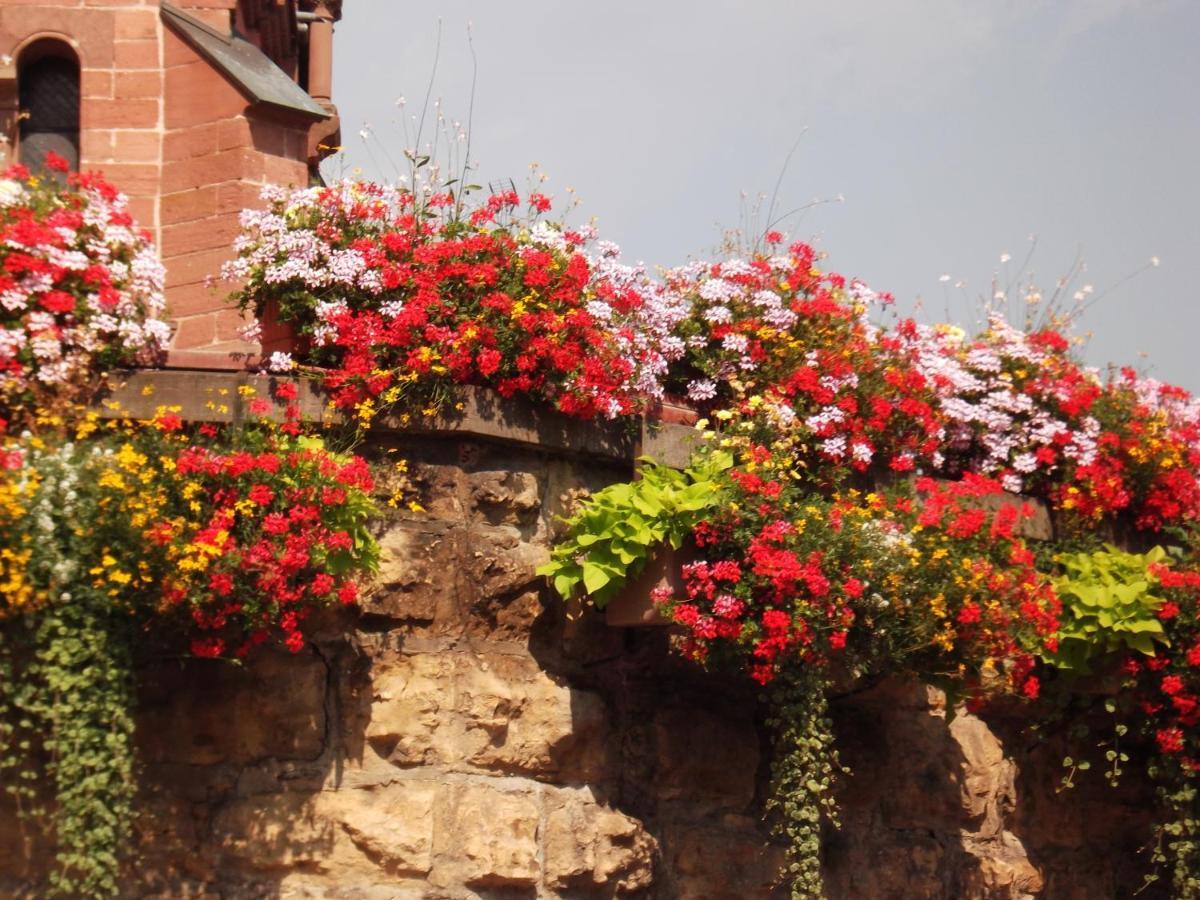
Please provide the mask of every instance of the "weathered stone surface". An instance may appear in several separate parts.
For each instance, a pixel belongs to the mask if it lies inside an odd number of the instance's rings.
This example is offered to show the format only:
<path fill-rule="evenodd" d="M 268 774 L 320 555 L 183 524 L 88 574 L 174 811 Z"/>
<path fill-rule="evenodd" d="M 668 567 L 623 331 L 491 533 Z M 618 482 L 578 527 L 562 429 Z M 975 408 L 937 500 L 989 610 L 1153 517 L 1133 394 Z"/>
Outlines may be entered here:
<path fill-rule="evenodd" d="M 660 799 L 683 802 L 707 809 L 743 810 L 753 801 L 758 763 L 758 737 L 752 718 L 730 721 L 705 710 L 674 706 L 660 711 L 653 722 L 657 752 L 656 789 Z"/>
<path fill-rule="evenodd" d="M 531 657 L 490 654 L 406 654 L 392 659 L 375 676 L 375 699 L 366 733 L 368 743 L 378 755 L 399 766 L 438 764 L 457 770 L 484 769 L 546 777 L 585 779 L 599 774 L 604 764 L 606 720 L 603 702 L 592 693 L 572 689 L 546 675 Z"/>
<path fill-rule="evenodd" d="M 465 577 L 472 596 L 476 598 L 487 598 L 541 586 L 541 579 L 535 572 L 537 567 L 549 560 L 549 548 L 544 544 L 526 542 L 519 528 L 510 525 L 492 526 L 479 525 L 471 528 L 467 536 L 468 558 L 458 563 L 465 566 Z"/>
<path fill-rule="evenodd" d="M 497 655 L 481 658 L 461 657 L 455 680 L 457 707 L 463 718 L 465 756 L 474 766 L 570 779 L 585 779 L 599 774 L 603 759 L 606 726 L 603 702 L 594 694 L 569 688 L 540 670 L 531 658 Z"/>
<path fill-rule="evenodd" d="M 440 605 L 453 604 L 457 593 L 456 573 L 461 549 L 457 533 L 423 523 L 404 520 L 395 523 L 380 539 L 380 568 L 372 589 L 364 602 L 364 611 L 400 620 L 430 622 L 436 618 Z"/>
<path fill-rule="evenodd" d="M 438 861 L 432 876 L 433 883 L 442 886 L 457 883 L 478 887 L 533 886 L 540 880 L 541 868 L 538 858 L 537 835 L 541 811 L 533 793 L 503 791 L 485 783 L 470 782 L 453 785 L 444 791 L 438 807 L 435 845 Z"/>
<path fill-rule="evenodd" d="M 516 524 L 528 522 L 535 518 L 541 504 L 540 486 L 536 476 L 528 472 L 496 471 L 484 471 L 472 474 L 468 479 L 474 508 L 484 515 L 491 524 Z"/>
<path fill-rule="evenodd" d="M 294 656 L 282 650 L 264 648 L 251 666 L 236 666 L 224 661 L 193 660 L 182 664 L 170 662 L 155 665 L 141 672 L 138 741 L 143 760 L 204 765 L 222 762 L 245 763 L 264 758 L 301 759 L 314 758 L 322 753 L 326 721 L 325 696 L 328 671 L 321 659 L 311 649 Z"/>
<path fill-rule="evenodd" d="M 366 741 L 378 755 L 398 765 L 413 766 L 431 763 L 440 759 L 437 734 L 445 719 L 442 714 L 444 708 L 453 709 L 453 693 L 446 688 L 454 663 L 453 657 L 435 654 L 401 655 L 373 675 L 373 699 L 370 709 L 370 720 L 365 730 Z"/>
<path fill-rule="evenodd" d="M 588 790 L 547 793 L 544 831 L 545 886 L 570 896 L 585 893 L 625 894 L 648 888 L 653 881 L 657 842 L 637 820 L 611 808 L 597 804 Z"/>
<path fill-rule="evenodd" d="M 753 820 L 746 821 L 734 816 L 727 828 L 711 825 L 690 826 L 684 823 L 667 831 L 666 867 L 671 896 L 683 900 L 745 900 L 775 896 L 784 859 L 782 849 L 767 842 L 764 835 L 753 827 Z"/>
<path fill-rule="evenodd" d="M 365 857 L 365 861 L 392 875 L 420 876 L 429 872 L 433 861 L 434 805 L 439 788 L 434 782 L 402 781 L 376 789 L 324 792 L 318 796 L 316 805 L 319 812 L 337 824 L 346 838 Z"/>
<path fill-rule="evenodd" d="M 273 870 L 303 866 L 311 870 L 327 871 L 330 867 L 337 831 L 336 823 L 319 813 L 314 797 L 304 792 L 285 792 L 274 794 L 234 798 L 216 811 L 211 828 L 211 842 L 222 864 L 261 870 Z"/>

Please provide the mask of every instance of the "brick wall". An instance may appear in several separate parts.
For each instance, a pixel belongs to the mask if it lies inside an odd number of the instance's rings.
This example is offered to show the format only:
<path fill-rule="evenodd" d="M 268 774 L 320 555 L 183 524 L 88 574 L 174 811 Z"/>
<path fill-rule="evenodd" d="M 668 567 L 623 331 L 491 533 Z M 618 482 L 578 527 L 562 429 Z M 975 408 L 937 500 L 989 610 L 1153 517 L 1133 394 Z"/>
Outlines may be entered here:
<path fill-rule="evenodd" d="M 239 210 L 255 204 L 263 183 L 304 185 L 308 181 L 309 122 L 259 113 L 235 85 L 162 22 L 158 0 L 5 0 L 0 9 L 0 56 L 13 58 L 0 64 L 0 79 L 15 84 L 16 63 L 23 48 L 40 37 L 55 37 L 73 46 L 81 65 L 81 167 L 101 170 L 130 197 L 134 219 L 152 232 L 166 266 L 169 311 L 176 324 L 175 349 L 251 350 L 238 342 L 239 315 L 225 303 L 229 285 L 208 285 L 230 254 Z M 238 0 L 178 0 L 176 7 L 221 31 L 227 31 L 238 12 Z"/>

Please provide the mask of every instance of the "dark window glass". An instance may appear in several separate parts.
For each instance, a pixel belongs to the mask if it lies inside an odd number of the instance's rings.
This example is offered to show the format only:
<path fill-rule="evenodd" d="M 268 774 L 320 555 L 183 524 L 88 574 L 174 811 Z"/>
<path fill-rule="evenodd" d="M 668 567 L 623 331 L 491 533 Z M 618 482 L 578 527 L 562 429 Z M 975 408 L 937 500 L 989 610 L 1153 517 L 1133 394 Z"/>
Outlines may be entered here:
<path fill-rule="evenodd" d="M 54 152 L 66 159 L 73 171 L 79 168 L 80 81 L 78 64 L 75 60 L 52 53 L 41 54 L 21 65 L 18 72 L 18 87 L 20 115 L 19 142 L 19 160 L 32 170 L 42 170 L 47 153 Z"/>

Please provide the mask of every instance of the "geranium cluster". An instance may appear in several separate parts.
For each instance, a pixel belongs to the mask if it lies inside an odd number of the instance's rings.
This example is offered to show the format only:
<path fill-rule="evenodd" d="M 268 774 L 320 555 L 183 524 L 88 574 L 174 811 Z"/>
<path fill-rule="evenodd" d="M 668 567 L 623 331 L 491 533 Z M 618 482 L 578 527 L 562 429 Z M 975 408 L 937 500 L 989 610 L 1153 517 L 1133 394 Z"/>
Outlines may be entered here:
<path fill-rule="evenodd" d="M 160 317 L 164 308 L 163 269 L 147 236 L 133 225 L 125 198 L 97 174 L 67 174 L 66 162 L 50 154 L 46 166 L 60 177 L 35 176 L 19 165 L 8 168 L 0 178 L 0 419 L 23 425 L 51 397 L 80 399 L 96 391 L 97 375 L 116 366 L 151 361 L 166 346 L 171 329 Z"/>
<path fill-rule="evenodd" d="M 192 633 L 191 651 L 198 656 L 242 655 L 275 634 L 294 652 L 305 646 L 300 626 L 314 609 L 356 602 L 356 578 L 376 565 L 377 549 L 365 526 L 372 509 L 371 478 L 364 460 L 330 453 L 317 438 L 290 435 L 264 418 L 237 434 L 220 435 L 211 425 L 189 430 L 174 410 L 162 408 L 151 423 L 88 415 L 77 424 L 71 440 L 52 441 L 41 437 L 10 438 L 4 449 L 8 463 L 0 477 L 0 619 L 70 600 L 72 583 L 107 592 L 114 607 L 146 624 L 173 623 L 164 633 Z M 281 403 L 294 399 L 294 385 L 283 385 Z"/>
<path fill-rule="evenodd" d="M 1160 752 L 1175 759 L 1182 768 L 1191 773 L 1200 772 L 1200 569 L 1191 564 L 1175 565 L 1160 563 L 1152 573 L 1159 592 L 1166 598 L 1156 613 L 1165 631 L 1165 639 L 1154 655 L 1132 654 L 1123 662 L 1122 671 L 1137 694 L 1138 711 L 1145 731 L 1155 741 Z"/>
<path fill-rule="evenodd" d="M 787 442 L 763 446 L 745 429 L 721 440 L 725 448 L 737 446 L 740 464 L 730 469 L 715 513 L 693 530 L 697 559 L 683 566 L 684 596 L 662 591 L 656 598 L 673 620 L 687 628 L 686 654 L 705 661 L 712 654 L 741 663 L 756 681 L 768 683 L 789 666 L 840 666 L 845 672 L 904 671 L 952 680 L 969 689 L 994 688 L 1000 680 L 1029 696 L 1037 697 L 1036 654 L 1055 650 L 1060 604 L 1048 579 L 1038 572 L 1021 530 L 1031 510 L 1008 501 L 999 482 L 972 475 L 954 483 L 923 478 L 875 491 L 844 490 L 825 496 L 794 474 L 795 459 Z"/>
<path fill-rule="evenodd" d="M 907 347 L 870 323 L 870 314 L 891 303 L 891 297 L 874 293 L 862 283 L 817 270 L 814 249 L 796 242 L 786 252 L 685 267 L 666 273 L 668 288 L 686 299 L 689 313 L 676 329 L 685 349 L 671 371 L 669 386 L 706 409 L 737 404 L 756 394 L 772 412 L 775 427 L 803 434 L 818 464 L 863 471 L 875 465 L 908 472 L 937 451 L 941 427 L 927 379 L 907 356 Z M 767 237 L 776 242 L 783 236 L 773 233 Z"/>
<path fill-rule="evenodd" d="M 1069 518 L 1083 518 L 1083 527 L 1092 527 L 1101 518 L 1127 517 L 1137 528 L 1155 530 L 1200 518 L 1200 451 L 1200 404 L 1184 390 L 1124 370 L 1108 380 L 1071 358 L 1069 340 L 1051 328 L 1026 334 L 994 316 L 985 332 L 969 341 L 958 328 L 901 323 L 896 332 L 904 348 L 938 394 L 936 405 L 946 433 L 933 461 L 935 469 L 954 475 L 971 471 L 1000 479 L 1006 491 L 1044 496 Z"/>
<path fill-rule="evenodd" d="M 425 396 L 439 383 L 487 385 L 505 396 L 526 395 L 546 400 L 565 413 L 582 417 L 613 417 L 641 410 L 645 397 L 657 395 L 670 357 L 669 333 L 682 314 L 678 301 L 637 268 L 622 265 L 612 244 L 595 244 L 592 228 L 571 229 L 542 219 L 550 200 L 535 192 L 523 200 L 514 192 L 495 193 L 479 206 L 463 211 L 449 194 L 434 195 L 418 205 L 413 194 L 346 182 L 334 186 L 287 193 L 268 188 L 266 211 L 244 213 L 238 259 L 226 266 L 225 275 L 246 280 L 238 300 L 299 324 L 311 343 L 311 359 L 331 367 L 324 380 L 338 406 L 349 408 L 392 404 L 410 391 Z"/>
<path fill-rule="evenodd" d="M 244 281 L 236 299 L 263 315 L 293 322 L 304 336 L 303 361 L 318 364 L 335 403 L 368 422 L 378 410 L 401 401 L 433 415 L 449 384 L 470 384 L 541 399 L 572 415 L 589 418 L 641 412 L 664 395 L 681 396 L 704 412 L 744 412 L 752 397 L 775 429 L 804 441 L 803 464 L 835 483 L 848 473 L 921 472 L 955 478 L 969 472 L 997 479 L 1008 492 L 1034 494 L 1054 503 L 1065 527 L 1092 528 L 1099 519 L 1122 519 L 1141 529 L 1160 529 L 1200 518 L 1200 405 L 1184 391 L 1124 372 L 1107 380 L 1072 357 L 1070 341 L 1051 327 L 1025 333 L 996 316 L 974 339 L 952 326 L 899 321 L 886 328 L 875 322 L 892 301 L 853 279 L 820 270 L 814 248 L 769 232 L 764 252 L 714 263 L 696 262 L 655 275 L 621 262 L 617 248 L 586 227 L 572 229 L 544 218 L 551 202 L 542 194 L 497 193 L 470 207 L 449 193 L 419 193 L 372 184 L 346 182 L 291 192 L 268 187 L 266 210 L 246 212 L 228 276 Z M 296 360 L 277 353 L 274 363 L 288 367 Z"/>

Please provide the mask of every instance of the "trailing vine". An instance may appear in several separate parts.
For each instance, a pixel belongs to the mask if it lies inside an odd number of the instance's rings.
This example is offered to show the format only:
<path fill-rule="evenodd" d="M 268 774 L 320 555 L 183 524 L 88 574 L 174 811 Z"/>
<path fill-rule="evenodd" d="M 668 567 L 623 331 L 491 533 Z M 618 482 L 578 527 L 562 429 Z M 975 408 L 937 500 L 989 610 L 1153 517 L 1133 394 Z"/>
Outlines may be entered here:
<path fill-rule="evenodd" d="M 117 894 L 121 859 L 129 835 L 134 795 L 132 629 L 128 620 L 113 614 L 110 598 L 95 589 L 79 588 L 42 610 L 35 623 L 12 628 L 3 647 L 5 684 L 0 693 L 0 713 L 7 721 L 8 751 L 0 761 L 9 793 L 14 795 L 24 819 L 45 818 L 54 836 L 56 868 L 49 875 L 53 895 L 99 897 Z M 52 785 L 52 799 L 35 787 L 40 783 Z"/>
<path fill-rule="evenodd" d="M 833 788 L 840 765 L 832 731 L 828 705 L 828 678 L 822 670 L 807 666 L 787 670 L 776 679 L 771 695 L 772 715 L 768 723 L 774 735 L 771 788 L 768 810 L 777 814 L 776 834 L 787 841 L 787 875 L 790 879 L 792 900 L 811 900 L 825 896 L 821 868 L 821 832 L 825 824 L 838 828 L 839 822 Z"/>
<path fill-rule="evenodd" d="M 1163 821 L 1156 825 L 1151 854 L 1154 871 L 1145 877 L 1147 886 L 1160 878 L 1160 872 L 1165 871 L 1170 881 L 1173 896 L 1177 900 L 1197 900 L 1200 896 L 1200 793 L 1196 786 L 1195 774 L 1181 771 L 1169 771 L 1161 774 L 1166 776 L 1158 792 L 1160 808 L 1164 811 Z"/>
<path fill-rule="evenodd" d="M 55 895 L 101 897 L 117 893 L 120 862 L 130 826 L 133 800 L 132 627 L 129 605 L 118 600 L 111 583 L 99 579 L 110 546 L 128 531 L 128 519 L 103 520 L 107 507 L 93 486 L 102 482 L 106 457 L 67 443 L 56 453 L 34 447 L 27 460 L 37 463 L 24 477 L 27 526 L 10 540 L 29 549 L 25 574 L 29 604 L 41 606 L 35 614 L 19 615 L 6 623 L 7 637 L 2 646 L 5 681 L 0 687 L 0 712 L 8 738 L 0 769 L 12 771 L 15 777 L 6 780 L 24 818 L 46 821 L 54 838 L 56 867 L 50 874 L 50 888 Z M 52 785 L 50 796 L 41 785 Z"/>

